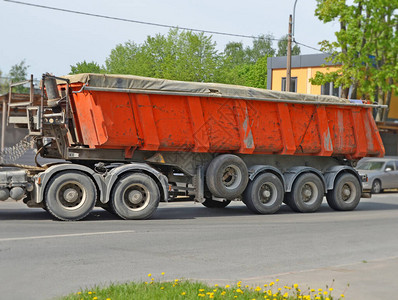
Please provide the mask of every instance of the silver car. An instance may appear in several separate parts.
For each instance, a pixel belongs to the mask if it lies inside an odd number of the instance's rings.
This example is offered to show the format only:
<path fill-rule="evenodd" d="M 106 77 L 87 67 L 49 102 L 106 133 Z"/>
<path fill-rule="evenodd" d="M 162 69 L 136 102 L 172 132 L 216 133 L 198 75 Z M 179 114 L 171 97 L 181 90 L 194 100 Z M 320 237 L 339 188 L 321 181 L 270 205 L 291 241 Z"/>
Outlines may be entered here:
<path fill-rule="evenodd" d="M 359 161 L 356 168 L 359 174 L 368 176 L 368 181 L 363 183 L 363 190 L 369 190 L 373 193 L 379 193 L 386 189 L 398 189 L 398 157 L 386 157 L 384 158 L 366 158 Z"/>

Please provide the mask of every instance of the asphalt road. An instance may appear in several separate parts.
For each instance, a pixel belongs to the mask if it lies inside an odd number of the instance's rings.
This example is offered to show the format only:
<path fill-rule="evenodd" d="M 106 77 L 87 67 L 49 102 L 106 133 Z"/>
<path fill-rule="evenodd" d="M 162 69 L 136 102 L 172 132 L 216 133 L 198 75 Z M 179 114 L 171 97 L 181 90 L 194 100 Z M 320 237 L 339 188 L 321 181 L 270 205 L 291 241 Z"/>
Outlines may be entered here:
<path fill-rule="evenodd" d="M 143 221 L 123 221 L 100 209 L 94 211 L 86 220 L 77 222 L 55 222 L 43 209 L 31 209 L 19 203 L 11 202 L 0 203 L 0 299 L 49 299 L 98 284 L 136 280 L 147 280 L 147 273 L 152 273 L 156 279 L 171 280 L 178 278 L 201 280 L 214 284 L 232 284 L 240 280 L 248 284 L 262 284 L 278 278 L 281 285 L 299 283 L 301 287 L 322 288 L 333 285 L 336 297 L 344 291 L 347 299 L 392 299 L 396 297 L 396 280 L 398 273 L 398 194 L 389 193 L 362 200 L 355 212 L 335 212 L 324 203 L 319 212 L 312 214 L 295 214 L 285 205 L 276 215 L 252 215 L 242 203 L 234 203 L 224 209 L 214 210 L 189 202 L 162 203 L 152 219 Z"/>

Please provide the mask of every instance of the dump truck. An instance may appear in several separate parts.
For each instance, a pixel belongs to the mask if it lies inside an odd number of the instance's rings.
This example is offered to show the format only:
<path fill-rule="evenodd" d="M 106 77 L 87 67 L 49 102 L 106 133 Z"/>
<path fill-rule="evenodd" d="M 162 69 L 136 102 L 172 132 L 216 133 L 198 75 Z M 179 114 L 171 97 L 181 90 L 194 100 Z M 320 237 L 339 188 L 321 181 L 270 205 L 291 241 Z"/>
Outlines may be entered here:
<path fill-rule="evenodd" d="M 183 194 L 209 208 L 224 208 L 232 201 L 241 201 L 255 214 L 275 214 L 285 202 L 293 211 L 305 213 L 317 212 L 325 196 L 331 209 L 345 211 L 355 209 L 362 196 L 369 196 L 362 188 L 362 179 L 354 168 L 358 160 L 366 156 L 381 157 L 385 151 L 372 114 L 379 106 L 362 101 L 352 101 L 331 96 L 308 95 L 213 83 L 184 82 L 127 75 L 81 74 L 58 77 L 44 73 L 41 83 L 41 98 L 23 102 L 13 100 L 11 88 L 8 100 L 3 103 L 3 129 L 7 123 L 28 131 L 27 140 L 37 149 L 37 156 L 58 160 L 54 163 L 32 166 L 19 166 L 3 162 L 0 172 L 0 200 L 22 200 L 30 207 L 42 207 L 58 220 L 81 220 L 97 205 L 125 219 L 146 219 L 151 217 L 161 201 L 168 201 L 170 194 Z"/>

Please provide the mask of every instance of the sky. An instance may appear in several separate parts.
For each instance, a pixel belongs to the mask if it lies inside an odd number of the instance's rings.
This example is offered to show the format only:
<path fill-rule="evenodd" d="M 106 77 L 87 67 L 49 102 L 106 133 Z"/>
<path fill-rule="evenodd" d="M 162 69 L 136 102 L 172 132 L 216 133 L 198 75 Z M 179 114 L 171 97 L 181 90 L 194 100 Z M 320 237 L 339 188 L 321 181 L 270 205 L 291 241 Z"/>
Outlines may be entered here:
<path fill-rule="evenodd" d="M 165 28 L 75 14 L 22 5 L 0 0 L 0 26 L 1 30 L 0 69 L 5 77 L 11 67 L 25 59 L 28 66 L 28 73 L 39 79 L 43 73 L 49 72 L 59 76 L 70 73 L 70 66 L 83 61 L 94 61 L 101 65 L 104 64 L 112 49 L 118 44 L 130 41 L 140 44 L 144 42 L 148 35 L 167 34 L 169 29 Z M 293 13 L 294 0 L 157 0 L 70 0 L 66 1 L 56 0 L 21 0 L 19 1 L 88 13 L 175 26 L 253 36 L 264 34 L 272 34 L 276 39 L 287 34 L 289 14 Z M 319 49 L 318 43 L 323 40 L 335 40 L 334 32 L 338 30 L 338 23 L 323 24 L 314 14 L 317 0 L 297 0 L 295 24 L 295 39 L 299 42 Z M 217 43 L 217 48 L 220 52 L 229 41 L 242 42 L 246 45 L 251 45 L 252 39 L 239 37 L 223 36 L 213 34 L 211 39 Z M 302 54 L 321 53 L 301 46 Z"/>

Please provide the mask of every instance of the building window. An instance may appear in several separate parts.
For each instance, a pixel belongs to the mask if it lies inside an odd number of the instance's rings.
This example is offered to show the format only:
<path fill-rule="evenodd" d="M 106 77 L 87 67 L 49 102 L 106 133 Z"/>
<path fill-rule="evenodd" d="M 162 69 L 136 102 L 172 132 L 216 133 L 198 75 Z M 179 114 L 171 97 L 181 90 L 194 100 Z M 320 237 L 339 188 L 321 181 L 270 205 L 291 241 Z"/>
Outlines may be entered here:
<path fill-rule="evenodd" d="M 340 87 L 336 86 L 335 86 L 333 82 L 328 82 L 321 86 L 321 94 L 324 95 L 332 95 L 338 97 L 342 96 L 341 95 L 341 91 Z"/>
<path fill-rule="evenodd" d="M 292 92 L 297 92 L 297 77 L 291 77 L 291 86 L 290 88 Z M 281 89 L 282 91 L 286 91 L 286 77 L 282 77 L 282 85 Z"/>

